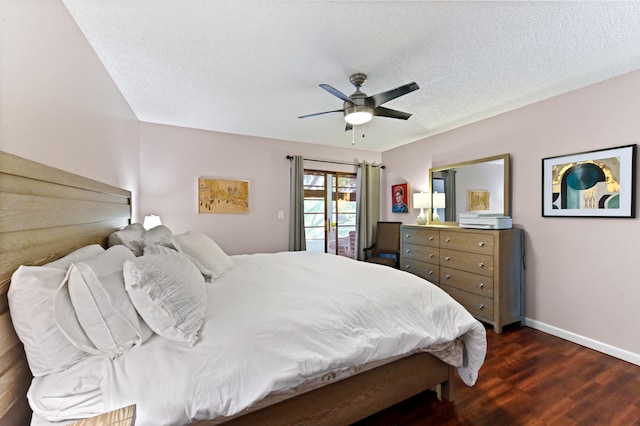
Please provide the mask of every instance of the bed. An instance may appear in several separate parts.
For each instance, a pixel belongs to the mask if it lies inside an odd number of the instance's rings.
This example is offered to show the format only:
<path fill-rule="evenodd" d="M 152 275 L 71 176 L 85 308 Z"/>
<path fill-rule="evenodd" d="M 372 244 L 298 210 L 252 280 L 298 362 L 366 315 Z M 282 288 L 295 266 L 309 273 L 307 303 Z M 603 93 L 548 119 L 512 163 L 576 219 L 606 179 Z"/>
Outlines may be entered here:
<path fill-rule="evenodd" d="M 451 381 L 461 379 L 470 385 L 474 383 L 486 349 L 483 326 L 464 311 L 455 311 L 462 319 L 461 325 L 449 329 L 459 329 L 460 336 L 447 342 L 430 335 L 410 336 L 402 330 L 400 341 L 380 340 L 366 333 L 343 333 L 345 348 L 355 339 L 365 339 L 364 348 L 351 348 L 350 353 L 358 357 L 357 363 L 340 353 L 337 360 L 297 358 L 298 345 L 289 349 L 294 356 L 284 363 L 300 360 L 303 370 L 270 381 L 277 384 L 252 383 L 247 388 L 256 392 L 240 405 L 240 395 L 225 396 L 219 408 L 190 407 L 184 417 L 173 417 L 168 424 L 261 424 L 278 419 L 278 424 L 349 424 L 425 390 L 437 389 L 444 399 L 450 399 Z M 2 256 L 0 275 L 0 317 L 1 365 L 0 424 L 29 424 L 32 414 L 26 396 L 29 390 L 33 402 L 52 387 L 38 384 L 54 377 L 56 373 L 34 380 L 21 343 L 14 330 L 7 300 L 12 275 L 20 265 L 43 265 L 88 245 L 99 244 L 106 248 L 109 235 L 130 225 L 131 217 L 130 192 L 5 153 L 0 153 L 0 249 Z M 269 299 L 274 293 L 286 292 L 303 299 L 315 293 L 311 291 L 292 292 L 295 283 L 278 279 L 256 280 L 256 275 L 272 267 L 284 277 L 288 269 L 303 269 L 315 277 L 314 264 L 334 274 L 352 273 L 361 263 L 349 259 L 310 253 L 276 253 L 230 256 L 234 266 L 222 276 L 206 284 L 209 314 L 221 316 L 226 304 L 219 301 L 236 293 L 239 299 L 269 300 L 271 305 L 278 303 L 278 299 Z M 134 346 L 125 354 L 112 359 L 101 355 L 90 356 L 68 370 L 102 371 L 101 367 L 129 371 L 137 364 L 126 364 L 125 359 L 150 360 L 157 349 L 171 344 L 164 337 L 153 335 L 142 344 Z M 137 424 L 157 424 L 160 407 L 152 406 L 133 393 L 117 392 L 95 409 L 111 409 L 137 403 Z M 367 272 L 356 271 L 364 276 L 383 275 L 390 281 L 411 277 L 407 284 L 399 283 L 398 288 L 406 286 L 430 301 L 445 297 L 437 290 L 423 293 L 422 287 L 434 287 L 413 275 L 376 265 L 366 265 Z M 314 327 L 323 321 L 326 311 L 319 310 L 306 321 L 297 321 L 291 326 L 279 325 L 280 334 L 303 337 L 323 332 Z M 209 351 L 210 332 L 219 333 L 212 319 L 205 318 L 198 341 L 191 346 L 170 347 L 179 353 Z M 362 282 L 357 287 L 348 291 L 339 285 L 330 288 L 345 299 L 362 294 L 373 297 L 375 286 L 366 292 Z M 238 318 L 248 318 L 259 306 L 248 306 L 227 308 L 225 320 L 230 323 L 233 311 L 246 313 Z M 298 307 L 310 302 L 328 309 L 332 303 L 317 299 L 300 300 Z M 186 382 L 170 386 L 187 388 L 193 379 L 188 377 L 190 368 L 180 372 Z M 457 369 L 443 361 L 456 358 L 462 364 Z M 336 352 L 327 348 L 336 343 L 328 343 L 318 352 Z M 236 348 L 245 343 L 234 341 L 227 348 Z M 366 298 L 359 302 L 369 306 L 376 303 Z M 456 352 L 466 350 L 464 363 Z M 281 364 L 274 364 L 277 371 L 288 371 Z M 281 317 L 289 315 L 284 309 L 277 309 Z M 115 381 L 109 387 L 126 387 Z M 304 317 L 305 309 L 301 309 L 296 317 Z M 246 352 L 252 352 L 255 346 L 247 346 Z M 232 321 L 247 326 L 247 321 Z M 101 364 L 95 370 L 91 362 Z M 236 360 L 242 354 L 233 352 Z M 163 363 L 160 358 L 151 365 Z M 199 377 L 205 370 L 196 370 Z M 301 346 L 306 338 L 299 338 Z"/>

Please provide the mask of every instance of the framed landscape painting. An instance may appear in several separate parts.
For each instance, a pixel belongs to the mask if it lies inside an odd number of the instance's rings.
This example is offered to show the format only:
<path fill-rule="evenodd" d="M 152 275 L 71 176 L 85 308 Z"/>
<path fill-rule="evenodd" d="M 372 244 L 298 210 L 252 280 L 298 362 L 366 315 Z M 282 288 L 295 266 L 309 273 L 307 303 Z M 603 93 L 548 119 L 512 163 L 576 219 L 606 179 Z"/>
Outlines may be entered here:
<path fill-rule="evenodd" d="M 619 147 L 546 158 L 542 159 L 542 217 L 602 217 L 635 218 L 635 196 L 636 156 L 637 144 Z"/>
<path fill-rule="evenodd" d="M 199 199 L 198 213 L 249 213 L 249 180 L 239 180 L 219 179 L 200 177 L 198 180 Z"/>

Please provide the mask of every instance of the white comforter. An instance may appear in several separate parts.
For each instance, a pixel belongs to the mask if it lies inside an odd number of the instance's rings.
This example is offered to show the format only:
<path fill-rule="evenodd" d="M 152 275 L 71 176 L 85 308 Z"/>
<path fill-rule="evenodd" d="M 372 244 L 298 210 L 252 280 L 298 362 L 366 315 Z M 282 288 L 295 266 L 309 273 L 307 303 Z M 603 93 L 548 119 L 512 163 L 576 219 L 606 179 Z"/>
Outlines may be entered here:
<path fill-rule="evenodd" d="M 465 365 L 457 368 L 465 384 L 474 385 L 486 351 L 485 328 L 456 302 L 437 287 L 409 273 L 336 256 L 309 252 L 284 252 L 275 254 L 233 255 L 234 267 L 219 279 L 207 285 L 208 309 L 200 340 L 194 347 L 187 347 L 156 335 L 146 342 L 114 360 L 99 356 L 91 356 L 65 372 L 34 379 L 28 396 L 35 414 L 33 423 L 38 424 L 38 417 L 52 421 L 90 416 L 131 404 L 137 404 L 137 425 L 181 425 L 194 420 L 232 415 L 253 404 L 272 392 L 285 390 L 323 374 L 414 351 L 434 348 L 460 337 L 465 347 Z"/>

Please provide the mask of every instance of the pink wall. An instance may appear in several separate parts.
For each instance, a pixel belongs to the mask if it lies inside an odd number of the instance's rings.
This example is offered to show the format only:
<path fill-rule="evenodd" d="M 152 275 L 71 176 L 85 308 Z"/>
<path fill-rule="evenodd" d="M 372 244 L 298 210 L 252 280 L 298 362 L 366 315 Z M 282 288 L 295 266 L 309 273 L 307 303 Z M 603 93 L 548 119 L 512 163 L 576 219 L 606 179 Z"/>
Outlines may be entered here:
<path fill-rule="evenodd" d="M 638 143 L 640 139 L 640 70 L 607 81 L 383 153 L 382 159 L 387 168 L 383 181 L 383 189 L 397 182 L 408 181 L 414 190 L 428 189 L 428 168 L 506 153 L 511 153 L 512 169 L 512 213 L 514 226 L 524 229 L 526 237 L 526 315 L 530 325 L 640 364 L 640 341 L 637 328 L 640 323 L 640 286 L 638 278 L 640 219 L 579 218 L 541 218 L 541 158 Z M 408 215 L 394 214 L 383 208 L 385 219 L 414 223 L 418 212 L 414 210 Z M 388 191 L 383 190 L 382 205 L 387 207 L 391 201 Z"/>
<path fill-rule="evenodd" d="M 3 0 L 0 6 L 0 49 L 2 56 L 0 63 L 0 149 L 7 152 L 131 190 L 137 195 L 139 158 L 138 149 L 138 120 L 60 0 Z"/>
<path fill-rule="evenodd" d="M 140 140 L 141 214 L 159 214 L 166 225 L 176 234 L 190 230 L 203 232 L 215 239 L 222 248 L 230 254 L 285 251 L 288 247 L 289 205 L 289 161 L 284 158 L 288 155 L 302 155 L 306 158 L 352 162 L 380 162 L 381 154 L 369 151 L 340 148 L 205 131 L 141 122 Z M 199 176 L 250 181 L 250 214 L 197 214 L 197 184 Z M 311 162 L 305 162 L 305 167 L 321 170 L 355 171 L 355 167 Z M 278 211 L 284 211 L 284 219 L 278 219 Z"/>

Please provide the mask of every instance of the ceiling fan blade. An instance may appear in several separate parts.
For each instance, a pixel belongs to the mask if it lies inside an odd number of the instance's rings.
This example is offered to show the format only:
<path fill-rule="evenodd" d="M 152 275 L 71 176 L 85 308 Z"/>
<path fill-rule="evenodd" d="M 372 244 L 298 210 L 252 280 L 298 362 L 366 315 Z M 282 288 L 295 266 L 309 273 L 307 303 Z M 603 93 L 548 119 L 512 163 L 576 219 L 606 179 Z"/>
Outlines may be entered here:
<path fill-rule="evenodd" d="M 354 103 L 348 96 L 338 90 L 327 84 L 320 84 L 319 86 L 330 93 L 346 102 Z"/>
<path fill-rule="evenodd" d="M 412 116 L 412 114 L 383 107 L 378 107 L 373 110 L 373 115 L 376 116 L 386 117 L 406 120 Z"/>
<path fill-rule="evenodd" d="M 304 118 L 321 115 L 330 113 L 339 112 L 343 112 L 342 108 L 337 110 L 328 111 L 316 113 L 300 116 L 297 118 Z"/>
<path fill-rule="evenodd" d="M 419 86 L 414 82 L 413 82 L 385 92 L 378 93 L 367 98 L 372 101 L 372 106 L 375 108 L 389 101 L 406 94 L 419 89 Z"/>

